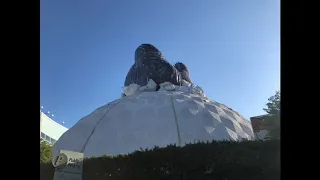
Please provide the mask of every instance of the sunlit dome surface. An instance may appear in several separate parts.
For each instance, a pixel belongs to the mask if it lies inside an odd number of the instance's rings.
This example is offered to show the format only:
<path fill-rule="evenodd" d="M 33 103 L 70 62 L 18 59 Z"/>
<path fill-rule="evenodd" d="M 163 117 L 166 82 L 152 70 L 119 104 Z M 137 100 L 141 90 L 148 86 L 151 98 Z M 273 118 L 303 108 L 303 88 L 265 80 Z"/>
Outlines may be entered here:
<path fill-rule="evenodd" d="M 139 77 L 132 66 L 131 71 L 136 77 L 131 76 L 129 71 L 123 90 L 124 96 L 97 109 L 80 120 L 71 128 L 61 136 L 54 146 L 54 155 L 57 155 L 61 149 L 79 152 L 83 152 L 85 157 L 108 155 L 113 155 L 132 152 L 139 149 L 152 148 L 155 146 L 164 147 L 170 144 L 183 145 L 190 142 L 201 141 L 224 140 L 235 140 L 237 141 L 245 139 L 251 140 L 254 136 L 250 122 L 245 119 L 235 111 L 222 104 L 208 99 L 201 88 L 194 85 L 189 76 L 189 72 L 179 73 L 183 70 L 176 66 L 170 72 L 178 74 L 179 78 L 168 79 L 167 77 L 173 77 L 164 72 L 165 78 L 160 75 L 155 76 L 152 74 L 153 79 L 146 73 L 139 73 L 143 75 Z M 136 64 L 137 58 L 149 60 L 147 58 L 142 58 L 136 53 Z M 140 64 L 145 65 L 144 63 L 139 62 Z"/>

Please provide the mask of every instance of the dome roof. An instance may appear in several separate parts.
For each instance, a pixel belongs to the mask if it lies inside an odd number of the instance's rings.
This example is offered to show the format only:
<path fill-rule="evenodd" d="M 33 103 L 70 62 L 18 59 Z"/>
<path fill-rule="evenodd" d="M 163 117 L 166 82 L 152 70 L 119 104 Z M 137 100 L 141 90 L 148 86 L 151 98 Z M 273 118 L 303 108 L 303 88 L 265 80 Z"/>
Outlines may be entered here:
<path fill-rule="evenodd" d="M 162 83 L 159 91 L 155 91 L 155 84 L 151 79 L 146 87 L 141 87 L 138 85 L 130 87 L 124 88 L 124 93 L 128 95 L 120 98 L 97 109 L 80 120 L 71 128 L 61 136 L 54 146 L 54 155 L 57 155 L 61 149 L 79 152 L 83 152 L 85 157 L 108 155 L 113 155 L 132 152 L 141 148 L 152 148 L 156 146 L 164 147 L 170 144 L 185 145 L 183 144 L 196 141 L 231 140 L 253 139 L 253 132 L 250 122 L 245 119 L 235 111 L 222 104 L 208 99 L 204 94 L 201 88 L 192 86 L 185 82 L 183 86 L 176 86 L 170 83 Z"/>

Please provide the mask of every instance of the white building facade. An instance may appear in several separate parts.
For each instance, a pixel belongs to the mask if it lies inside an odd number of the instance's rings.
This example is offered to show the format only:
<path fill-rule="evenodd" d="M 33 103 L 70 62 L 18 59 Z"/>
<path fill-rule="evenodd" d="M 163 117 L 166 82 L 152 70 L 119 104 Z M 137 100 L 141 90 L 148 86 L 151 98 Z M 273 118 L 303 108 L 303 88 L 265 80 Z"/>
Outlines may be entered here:
<path fill-rule="evenodd" d="M 49 117 L 44 113 L 41 110 L 40 112 L 40 138 L 41 138 L 47 142 L 53 144 L 60 138 L 62 134 L 68 130 L 69 129 L 65 127 L 56 122 Z"/>

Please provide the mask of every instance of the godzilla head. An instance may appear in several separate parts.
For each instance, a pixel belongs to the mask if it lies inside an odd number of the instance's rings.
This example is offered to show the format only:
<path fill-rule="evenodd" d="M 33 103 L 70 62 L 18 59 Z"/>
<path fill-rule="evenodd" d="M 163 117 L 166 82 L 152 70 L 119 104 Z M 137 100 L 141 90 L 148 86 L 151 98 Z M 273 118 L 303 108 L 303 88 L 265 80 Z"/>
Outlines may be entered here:
<path fill-rule="evenodd" d="M 138 64 L 143 64 L 144 61 L 149 60 L 161 59 L 162 55 L 162 54 L 159 49 L 158 49 L 154 46 L 151 44 L 142 44 L 136 49 L 135 54 L 135 63 Z"/>

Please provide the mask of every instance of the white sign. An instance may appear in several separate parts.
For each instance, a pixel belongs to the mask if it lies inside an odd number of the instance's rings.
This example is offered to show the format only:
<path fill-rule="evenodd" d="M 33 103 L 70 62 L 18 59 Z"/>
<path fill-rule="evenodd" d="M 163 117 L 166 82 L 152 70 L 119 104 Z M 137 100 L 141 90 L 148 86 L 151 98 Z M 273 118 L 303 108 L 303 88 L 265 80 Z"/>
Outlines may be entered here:
<path fill-rule="evenodd" d="M 260 131 L 255 133 L 255 135 L 256 139 L 261 140 L 263 140 L 267 138 L 269 131 L 265 130 L 260 130 Z"/>
<path fill-rule="evenodd" d="M 62 168 L 66 166 L 68 161 L 68 160 L 67 156 L 63 153 L 60 153 L 60 154 L 53 158 L 52 161 L 53 166 L 57 168 Z"/>
<path fill-rule="evenodd" d="M 83 153 L 75 152 L 71 151 L 61 150 L 59 155 L 55 157 L 54 157 L 52 162 L 54 167 L 56 167 L 56 168 L 54 176 L 54 180 L 78 180 L 82 180 L 83 162 L 84 155 Z"/>

